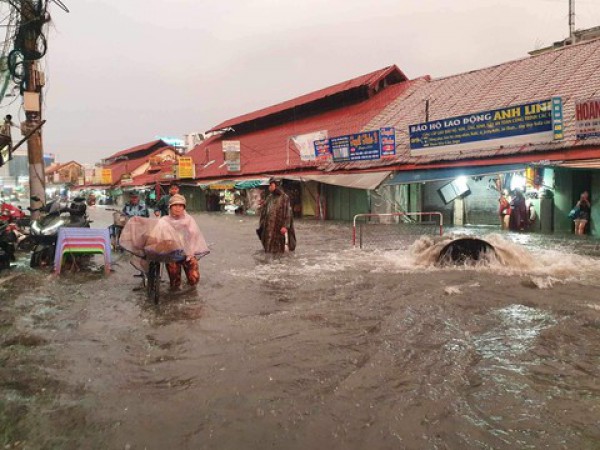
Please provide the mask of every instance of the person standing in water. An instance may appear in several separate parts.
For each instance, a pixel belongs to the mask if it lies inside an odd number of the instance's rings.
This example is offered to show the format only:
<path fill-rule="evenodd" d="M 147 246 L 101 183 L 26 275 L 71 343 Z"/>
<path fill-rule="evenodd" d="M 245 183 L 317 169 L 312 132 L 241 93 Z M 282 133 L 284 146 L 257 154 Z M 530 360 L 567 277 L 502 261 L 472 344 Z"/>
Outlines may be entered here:
<path fill-rule="evenodd" d="M 196 222 L 186 211 L 186 198 L 179 194 L 175 194 L 170 196 L 168 204 L 169 210 L 169 215 L 161 217 L 157 226 L 163 226 L 167 225 L 177 234 L 181 237 L 181 241 L 185 246 L 185 259 L 181 261 L 166 262 L 166 266 L 170 282 L 170 286 L 171 290 L 179 290 L 181 287 L 181 270 L 183 269 L 187 278 L 189 286 L 193 287 L 197 285 L 200 279 L 200 275 L 197 257 L 203 256 L 209 252 L 203 236 Z"/>
<path fill-rule="evenodd" d="M 296 242 L 292 210 L 290 200 L 287 194 L 281 189 L 281 180 L 273 178 L 269 179 L 269 193 L 261 210 L 259 223 L 259 227 L 256 231 L 266 253 L 277 254 L 285 253 L 286 243 L 290 252 L 295 250 Z"/>

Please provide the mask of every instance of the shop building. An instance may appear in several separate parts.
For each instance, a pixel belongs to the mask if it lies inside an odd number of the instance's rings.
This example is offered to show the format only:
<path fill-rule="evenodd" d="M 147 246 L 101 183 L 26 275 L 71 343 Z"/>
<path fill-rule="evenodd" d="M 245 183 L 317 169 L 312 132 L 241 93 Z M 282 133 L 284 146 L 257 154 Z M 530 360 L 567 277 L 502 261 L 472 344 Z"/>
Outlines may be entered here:
<path fill-rule="evenodd" d="M 396 66 L 391 66 L 270 107 L 228 120 L 207 131 L 207 139 L 187 154 L 194 159 L 197 184 L 201 193 L 200 210 L 221 209 L 223 197 L 245 196 L 250 212 L 254 209 L 258 186 L 265 184 L 270 176 L 283 177 L 285 188 L 290 194 L 296 216 L 335 219 L 350 219 L 352 215 L 368 209 L 368 191 L 381 183 L 390 173 L 388 169 L 365 171 L 334 173 L 324 172 L 321 167 L 327 155 L 319 154 L 313 142 L 362 130 L 389 104 L 412 84 Z"/>
<path fill-rule="evenodd" d="M 78 186 L 84 175 L 84 167 L 79 163 L 73 160 L 66 163 L 55 163 L 46 167 L 45 172 L 45 178 L 46 194 L 51 197 L 58 195 L 64 196 L 68 194 L 69 189 L 73 186 Z"/>
<path fill-rule="evenodd" d="M 491 67 L 437 79 L 423 77 L 409 81 L 399 69 L 394 66 L 267 108 L 226 121 L 208 131 L 213 135 L 190 152 L 196 168 L 196 181 L 206 199 L 215 197 L 210 185 L 217 191 L 246 182 L 264 183 L 271 175 L 281 176 L 291 191 L 298 214 L 320 218 L 350 220 L 356 213 L 410 211 L 443 211 L 446 225 L 499 225 L 498 210 L 499 189 L 523 190 L 538 219 L 528 230 L 550 232 L 568 232 L 573 225 L 567 214 L 583 190 L 589 190 L 592 198 L 591 234 L 598 234 L 600 225 L 600 179 L 597 171 L 600 158 L 600 124 L 596 112 L 600 107 L 600 40 L 591 40 Z"/>
<path fill-rule="evenodd" d="M 104 199 L 109 203 L 124 204 L 128 199 L 128 192 L 132 190 L 145 190 L 149 191 L 154 188 L 156 180 L 162 178 L 166 172 L 170 171 L 169 181 L 175 179 L 172 168 L 178 154 L 176 149 L 161 140 L 157 140 L 143 144 L 120 151 L 102 160 L 94 171 L 93 179 L 88 181 L 77 189 L 89 193 L 93 193 L 96 198 Z"/>
<path fill-rule="evenodd" d="M 591 234 L 600 235 L 600 165 L 600 40 L 596 39 L 487 68 L 443 78 L 415 80 L 408 89 L 367 125 L 366 129 L 377 129 L 385 126 L 394 127 L 397 146 L 393 164 L 394 176 L 383 184 L 378 191 L 393 205 L 412 210 L 443 210 L 446 224 L 498 224 L 498 188 L 522 189 L 537 211 L 538 219 L 531 229 L 535 231 L 569 232 L 573 225 L 568 213 L 584 190 L 590 191 L 592 202 Z M 465 181 L 470 193 L 457 196 L 457 201 L 445 202 L 439 192 L 456 179 Z M 381 167 L 381 160 L 345 165 L 351 169 Z M 406 203 L 406 198 L 416 200 L 411 204 Z"/>

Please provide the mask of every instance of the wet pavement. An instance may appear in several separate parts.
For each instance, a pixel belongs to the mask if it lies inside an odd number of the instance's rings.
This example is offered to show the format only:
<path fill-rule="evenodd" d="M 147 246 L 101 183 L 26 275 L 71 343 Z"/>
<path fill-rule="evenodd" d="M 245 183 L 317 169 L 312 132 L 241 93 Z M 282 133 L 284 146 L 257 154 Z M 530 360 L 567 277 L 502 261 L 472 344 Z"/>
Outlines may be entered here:
<path fill-rule="evenodd" d="M 600 319 L 598 244 L 593 239 L 562 236 L 495 234 L 496 230 L 480 228 L 454 229 L 454 233 L 484 236 L 497 248 L 498 258 L 484 265 L 438 268 L 435 255 L 447 240 L 431 236 L 387 237 L 389 249 L 352 250 L 350 224 L 297 221 L 298 248 L 294 255 L 271 259 L 263 254 L 255 234 L 257 218 L 199 213 L 196 217 L 212 251 L 200 261 L 201 281 L 197 290 L 165 295 L 158 308 L 148 303 L 126 255 L 116 254 L 113 274 L 104 276 L 100 267 L 54 277 L 49 271 L 28 269 L 25 263 L 0 276 L 0 441 L 6 448 L 115 449 L 261 449 L 265 448 L 392 449 L 425 449 L 600 448 Z M 111 214 L 99 207 L 91 211 L 95 227 L 108 225 Z"/>

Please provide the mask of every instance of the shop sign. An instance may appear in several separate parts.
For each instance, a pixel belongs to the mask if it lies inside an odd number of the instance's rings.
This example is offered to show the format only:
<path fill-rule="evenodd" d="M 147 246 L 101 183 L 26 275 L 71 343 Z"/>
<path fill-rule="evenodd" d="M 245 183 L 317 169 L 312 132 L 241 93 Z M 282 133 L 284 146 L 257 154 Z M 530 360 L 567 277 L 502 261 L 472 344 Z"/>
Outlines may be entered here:
<path fill-rule="evenodd" d="M 182 179 L 185 178 L 195 178 L 195 166 L 193 160 L 193 158 L 189 157 L 180 157 L 178 160 L 178 164 L 177 168 L 178 172 L 178 178 Z"/>
<path fill-rule="evenodd" d="M 225 181 L 221 182 L 217 182 L 209 185 L 208 188 L 212 190 L 230 190 L 234 189 L 235 185 L 234 181 L 229 182 Z"/>
<path fill-rule="evenodd" d="M 564 137 L 563 109 L 562 106 L 562 97 L 552 97 L 552 123 L 554 138 L 554 140 L 562 140 Z"/>
<path fill-rule="evenodd" d="M 395 127 L 385 127 L 380 129 L 381 147 L 381 156 L 382 158 L 391 156 L 395 156 L 396 151 Z"/>
<path fill-rule="evenodd" d="M 487 147 L 552 141 L 555 137 L 553 127 L 553 112 L 558 110 L 560 99 L 555 103 L 550 99 L 498 109 L 485 111 L 416 124 L 409 126 L 411 156 L 441 153 L 463 150 L 479 150 Z"/>
<path fill-rule="evenodd" d="M 101 169 L 101 184 L 104 185 L 111 185 L 113 184 L 112 179 L 112 170 L 110 169 Z"/>
<path fill-rule="evenodd" d="M 384 127 L 379 130 L 369 131 L 349 135 L 333 137 L 329 139 L 314 140 L 313 144 L 315 156 L 317 160 L 326 160 L 332 158 L 334 162 L 349 162 L 365 160 L 373 160 L 395 155 L 395 131 L 394 127 Z"/>
<path fill-rule="evenodd" d="M 126 173 L 121 176 L 121 184 L 126 185 L 134 184 L 133 183 L 133 178 L 131 174 L 132 173 Z"/>
<path fill-rule="evenodd" d="M 314 145 L 315 141 L 321 141 L 328 138 L 328 130 L 322 130 L 314 132 L 290 137 L 290 141 L 295 147 L 302 161 L 312 161 L 319 158 L 316 154 Z"/>
<path fill-rule="evenodd" d="M 224 160 L 227 165 L 229 172 L 239 172 L 241 169 L 241 162 L 240 141 L 222 141 L 222 146 L 224 154 Z"/>
<path fill-rule="evenodd" d="M 331 155 L 330 139 L 324 139 L 322 140 L 317 140 L 313 142 L 316 160 L 326 160 L 331 159 L 332 153 Z"/>
<path fill-rule="evenodd" d="M 334 162 L 369 160 L 379 159 L 381 155 L 380 142 L 380 131 L 368 131 L 360 133 L 332 138 L 330 140 L 330 144 Z"/>
<path fill-rule="evenodd" d="M 592 100 L 579 101 L 575 103 L 576 123 L 576 131 L 577 139 L 600 138 L 600 99 L 590 99 Z"/>

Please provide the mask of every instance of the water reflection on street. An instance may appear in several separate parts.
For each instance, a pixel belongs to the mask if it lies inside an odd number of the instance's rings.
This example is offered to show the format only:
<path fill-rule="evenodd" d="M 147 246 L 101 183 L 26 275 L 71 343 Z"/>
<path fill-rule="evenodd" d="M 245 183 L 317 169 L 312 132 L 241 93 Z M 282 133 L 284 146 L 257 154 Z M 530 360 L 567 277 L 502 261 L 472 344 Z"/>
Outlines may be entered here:
<path fill-rule="evenodd" d="M 1 368 L 5 402 L 29 406 L 23 420 L 39 426 L 28 437 L 31 448 L 395 448 L 596 448 L 600 443 L 600 318 L 598 246 L 593 239 L 504 233 L 483 229 L 452 230 L 453 234 L 484 236 L 498 249 L 498 261 L 466 267 L 437 267 L 434 255 L 448 238 L 404 236 L 395 249 L 352 249 L 350 224 L 297 221 L 297 254 L 274 258 L 264 254 L 254 233 L 257 218 L 199 213 L 196 217 L 212 251 L 200 261 L 201 281 L 198 289 L 167 295 L 158 307 L 148 304 L 125 254 L 114 254 L 114 272 L 107 277 L 97 270 L 55 276 L 19 266 L 13 289 L 0 284 L 1 296 L 10 294 L 12 323 L 3 344 L 6 351 L 26 346 L 31 351 Z M 99 207 L 93 209 L 94 226 L 107 226 L 111 215 Z M 32 374 L 18 384 L 10 383 L 26 369 Z M 52 392 L 51 399 L 40 400 L 41 388 Z"/>

